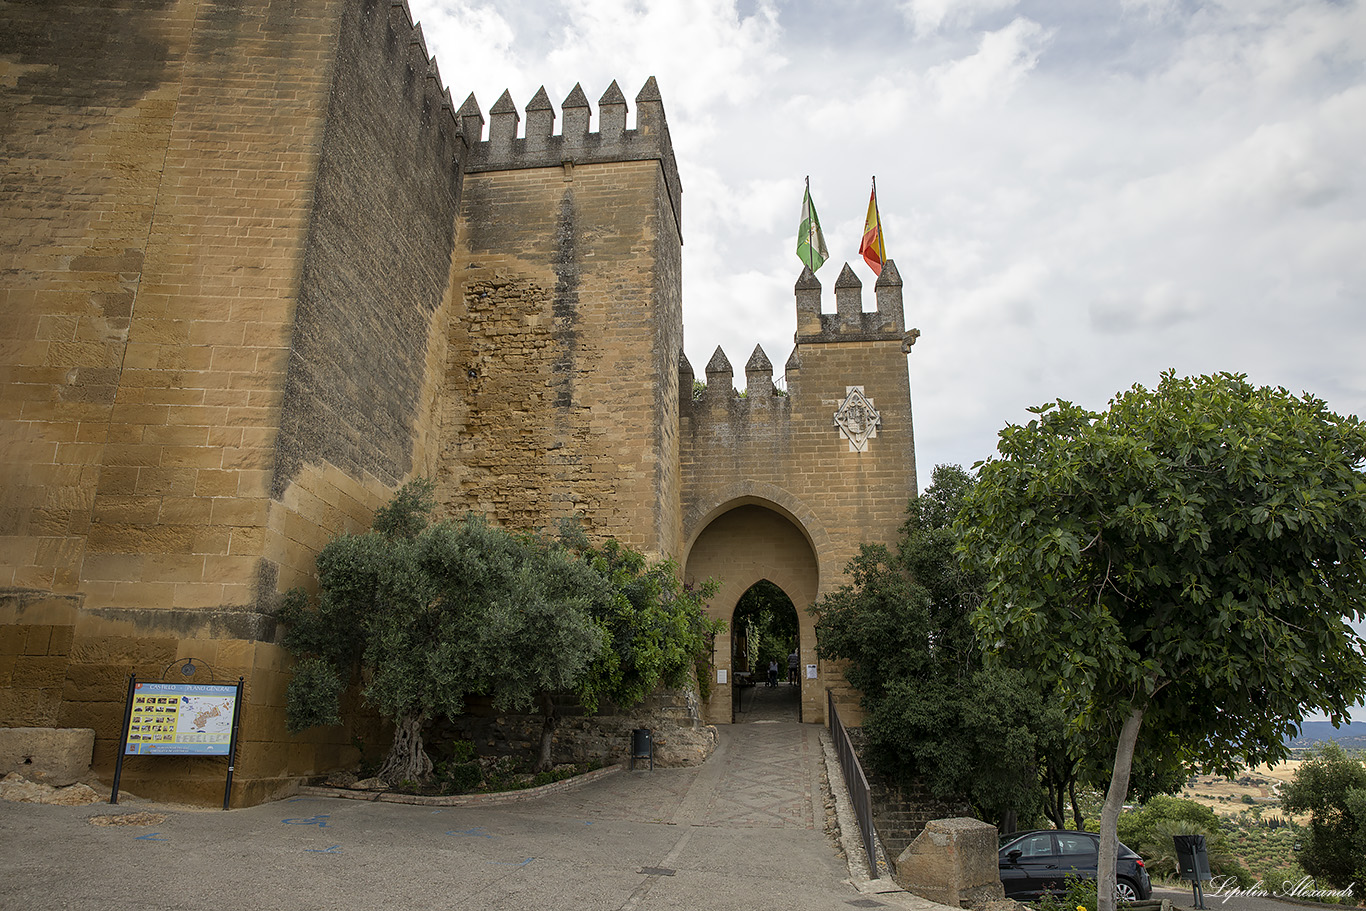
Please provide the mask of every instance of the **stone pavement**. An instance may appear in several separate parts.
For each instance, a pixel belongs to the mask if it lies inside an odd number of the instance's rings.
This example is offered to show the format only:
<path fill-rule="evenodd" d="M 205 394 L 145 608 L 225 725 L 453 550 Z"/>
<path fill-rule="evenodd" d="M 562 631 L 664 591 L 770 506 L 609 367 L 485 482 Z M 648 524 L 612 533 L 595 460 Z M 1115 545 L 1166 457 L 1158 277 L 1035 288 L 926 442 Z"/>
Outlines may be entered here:
<path fill-rule="evenodd" d="M 735 723 L 749 723 L 770 721 L 787 722 L 796 722 L 800 720 L 800 688 L 784 682 L 775 687 L 761 685 L 736 689 L 736 700 Z"/>
<path fill-rule="evenodd" d="M 745 714 L 760 722 L 723 726 L 717 752 L 701 768 L 623 771 L 575 790 L 532 801 L 493 806 L 446 808 L 305 797 L 229 812 L 160 806 L 121 797 L 120 806 L 63 807 L 0 802 L 0 909 L 282 909 L 376 909 L 716 909 L 792 911 L 868 907 L 937 907 L 905 895 L 862 895 L 848 881 L 848 869 L 826 827 L 820 727 L 785 720 L 784 686 L 756 696 Z M 98 826 L 88 818 L 136 812 L 165 815 L 151 826 Z"/>

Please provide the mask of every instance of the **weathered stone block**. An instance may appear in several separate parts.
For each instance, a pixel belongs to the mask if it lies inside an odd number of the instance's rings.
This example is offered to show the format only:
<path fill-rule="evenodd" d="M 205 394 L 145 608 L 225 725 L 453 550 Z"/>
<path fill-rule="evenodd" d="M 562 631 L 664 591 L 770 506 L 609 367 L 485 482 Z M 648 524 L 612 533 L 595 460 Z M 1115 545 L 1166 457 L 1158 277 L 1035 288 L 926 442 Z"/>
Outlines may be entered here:
<path fill-rule="evenodd" d="M 906 890 L 929 900 L 952 906 L 969 907 L 1004 898 L 1004 889 L 999 877 L 997 831 L 994 826 L 974 819 L 956 818 L 931 820 L 918 837 L 896 860 L 895 880 Z"/>
<path fill-rule="evenodd" d="M 60 691 L 19 686 L 0 689 L 0 724 L 21 726 L 28 725 L 48 725 L 54 722 L 60 702 Z"/>
<path fill-rule="evenodd" d="M 16 772 L 31 781 L 58 787 L 70 784 L 85 776 L 89 771 L 95 738 L 95 730 L 89 729 L 20 727 L 16 728 L 0 728 L 0 774 Z"/>

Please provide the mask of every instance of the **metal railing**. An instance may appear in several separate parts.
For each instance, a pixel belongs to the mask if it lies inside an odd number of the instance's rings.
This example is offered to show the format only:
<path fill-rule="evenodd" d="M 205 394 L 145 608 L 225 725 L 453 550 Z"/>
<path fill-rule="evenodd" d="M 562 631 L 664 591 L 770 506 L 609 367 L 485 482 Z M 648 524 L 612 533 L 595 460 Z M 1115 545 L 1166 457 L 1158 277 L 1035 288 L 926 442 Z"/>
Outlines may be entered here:
<path fill-rule="evenodd" d="M 827 719 L 835 749 L 840 763 L 842 772 L 858 822 L 869 866 L 869 874 L 873 879 L 878 877 L 877 841 L 873 821 L 871 796 L 867 778 L 862 768 L 849 736 L 836 710 L 832 691 L 827 690 Z"/>

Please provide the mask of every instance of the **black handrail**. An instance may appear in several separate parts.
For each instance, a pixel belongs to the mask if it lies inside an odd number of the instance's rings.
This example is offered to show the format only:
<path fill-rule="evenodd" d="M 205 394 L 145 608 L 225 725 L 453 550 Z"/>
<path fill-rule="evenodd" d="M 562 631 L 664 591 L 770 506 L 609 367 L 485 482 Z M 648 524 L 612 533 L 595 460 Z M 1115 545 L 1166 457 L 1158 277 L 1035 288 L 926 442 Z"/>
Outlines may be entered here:
<path fill-rule="evenodd" d="M 842 773 L 854 807 L 868 860 L 870 878 L 878 878 L 878 865 L 870 789 L 865 775 L 848 734 L 838 715 L 831 690 L 827 690 L 827 717 L 836 752 L 840 762 Z"/>

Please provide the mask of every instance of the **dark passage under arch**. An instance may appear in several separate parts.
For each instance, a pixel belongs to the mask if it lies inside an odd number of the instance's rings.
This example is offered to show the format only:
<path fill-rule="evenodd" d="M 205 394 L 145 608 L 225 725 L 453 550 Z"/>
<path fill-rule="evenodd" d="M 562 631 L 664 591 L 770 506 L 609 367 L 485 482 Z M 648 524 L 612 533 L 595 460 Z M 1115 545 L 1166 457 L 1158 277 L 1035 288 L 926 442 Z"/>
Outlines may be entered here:
<path fill-rule="evenodd" d="M 737 692 L 732 704 L 732 721 L 737 722 L 773 721 L 801 721 L 800 662 L 789 657 L 800 653 L 800 624 L 793 601 L 779 586 L 767 579 L 760 579 L 742 594 L 732 614 L 731 627 L 732 667 L 736 669 Z M 777 668 L 770 679 L 770 670 Z"/>

